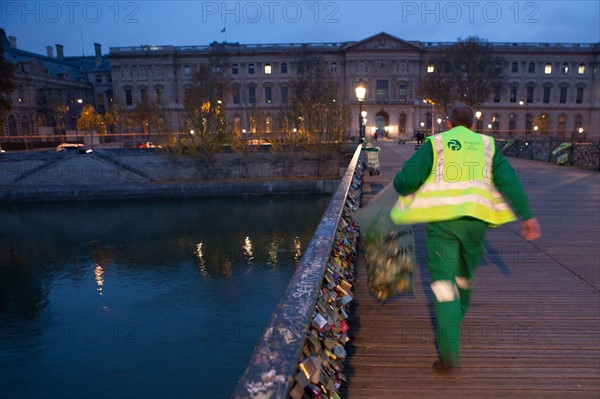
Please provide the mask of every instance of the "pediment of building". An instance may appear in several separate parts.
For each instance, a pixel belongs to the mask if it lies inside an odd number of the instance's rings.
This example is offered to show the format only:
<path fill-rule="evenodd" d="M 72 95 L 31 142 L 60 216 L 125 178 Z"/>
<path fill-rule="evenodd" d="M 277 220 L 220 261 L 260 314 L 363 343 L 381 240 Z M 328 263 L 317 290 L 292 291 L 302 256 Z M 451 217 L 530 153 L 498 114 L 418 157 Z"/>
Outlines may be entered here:
<path fill-rule="evenodd" d="M 390 51 L 388 50 L 397 51 L 419 51 L 422 49 L 419 45 L 405 41 L 389 34 L 382 32 L 361 41 L 349 44 L 345 49 L 347 51 Z"/>

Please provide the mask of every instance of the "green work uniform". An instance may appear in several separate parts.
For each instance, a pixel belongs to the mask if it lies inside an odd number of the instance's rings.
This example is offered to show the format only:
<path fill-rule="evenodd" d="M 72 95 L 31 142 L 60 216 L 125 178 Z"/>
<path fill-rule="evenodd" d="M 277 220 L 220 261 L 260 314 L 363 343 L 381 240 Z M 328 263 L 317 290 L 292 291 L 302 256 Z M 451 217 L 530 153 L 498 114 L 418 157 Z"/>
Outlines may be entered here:
<path fill-rule="evenodd" d="M 468 309 L 474 272 L 484 251 L 485 231 L 491 223 L 478 218 L 479 214 L 475 211 L 471 214 L 467 213 L 445 220 L 435 219 L 429 222 L 426 229 L 426 243 L 428 267 L 432 278 L 431 287 L 435 297 L 436 335 L 440 358 L 445 365 L 453 367 L 460 365 L 460 325 Z M 406 196 L 416 192 L 427 182 L 432 182 L 432 172 L 437 158 L 432 141 L 441 137 L 429 138 L 403 166 L 402 170 L 397 173 L 394 180 L 394 187 L 401 196 Z M 491 168 L 491 181 L 495 189 L 510 201 L 517 215 L 524 220 L 531 218 L 527 197 L 517 175 L 504 156 L 494 148 Z M 453 138 L 473 137 L 474 133 L 463 127 L 456 127 L 444 133 L 444 143 L 452 142 Z M 453 192 L 446 189 L 446 195 Z M 456 190 L 459 197 L 462 190 Z"/>

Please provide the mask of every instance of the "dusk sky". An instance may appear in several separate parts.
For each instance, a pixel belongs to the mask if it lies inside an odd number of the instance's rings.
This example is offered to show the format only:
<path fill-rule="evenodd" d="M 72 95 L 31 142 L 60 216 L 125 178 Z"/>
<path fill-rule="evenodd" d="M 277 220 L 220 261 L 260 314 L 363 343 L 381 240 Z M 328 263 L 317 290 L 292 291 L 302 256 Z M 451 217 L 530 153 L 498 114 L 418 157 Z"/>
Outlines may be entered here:
<path fill-rule="evenodd" d="M 18 48 L 45 55 L 47 45 L 63 44 L 66 56 L 93 55 L 93 42 L 101 43 L 104 54 L 111 48 L 144 45 L 207 45 L 214 41 L 238 42 L 242 44 L 275 43 L 309 43 L 358 41 L 383 31 L 405 40 L 428 42 L 449 42 L 475 35 L 493 42 L 600 43 L 600 0 L 568 1 L 543 0 L 539 1 L 362 1 L 348 0 L 326 1 L 305 0 L 245 1 L 114 1 L 19 1 L 3 0 L 0 4 L 0 25 L 8 36 L 16 36 Z"/>

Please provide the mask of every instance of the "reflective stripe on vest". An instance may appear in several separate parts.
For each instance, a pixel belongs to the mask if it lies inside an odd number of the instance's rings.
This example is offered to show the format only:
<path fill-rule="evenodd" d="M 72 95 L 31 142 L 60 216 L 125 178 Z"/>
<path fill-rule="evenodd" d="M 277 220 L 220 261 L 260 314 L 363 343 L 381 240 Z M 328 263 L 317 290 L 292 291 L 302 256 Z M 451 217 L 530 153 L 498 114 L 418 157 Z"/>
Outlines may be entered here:
<path fill-rule="evenodd" d="M 485 221 L 491 225 L 500 225 L 517 219 L 514 213 L 492 182 L 491 171 L 495 146 L 493 138 L 473 132 L 463 127 L 455 127 L 449 131 L 428 138 L 432 143 L 434 159 L 434 169 L 419 189 L 409 196 L 400 196 L 390 215 L 395 224 L 408 224 L 448 220 L 469 216 Z"/>

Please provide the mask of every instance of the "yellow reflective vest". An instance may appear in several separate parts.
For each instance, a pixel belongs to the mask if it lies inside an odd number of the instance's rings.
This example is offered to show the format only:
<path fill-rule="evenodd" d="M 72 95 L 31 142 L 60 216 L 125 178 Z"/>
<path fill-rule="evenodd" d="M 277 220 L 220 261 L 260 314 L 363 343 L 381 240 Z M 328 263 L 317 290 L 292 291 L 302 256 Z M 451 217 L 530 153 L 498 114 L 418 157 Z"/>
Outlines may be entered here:
<path fill-rule="evenodd" d="M 494 153 L 496 149 L 493 137 L 476 133 L 462 126 L 457 126 L 448 131 L 426 138 L 432 142 L 433 154 L 433 162 L 432 171 L 420 188 L 409 196 L 400 196 L 389 216 L 395 224 L 409 224 L 450 220 L 468 216 L 482 220 L 493 226 L 496 226 L 516 220 L 515 214 L 493 184 L 492 170 Z"/>

